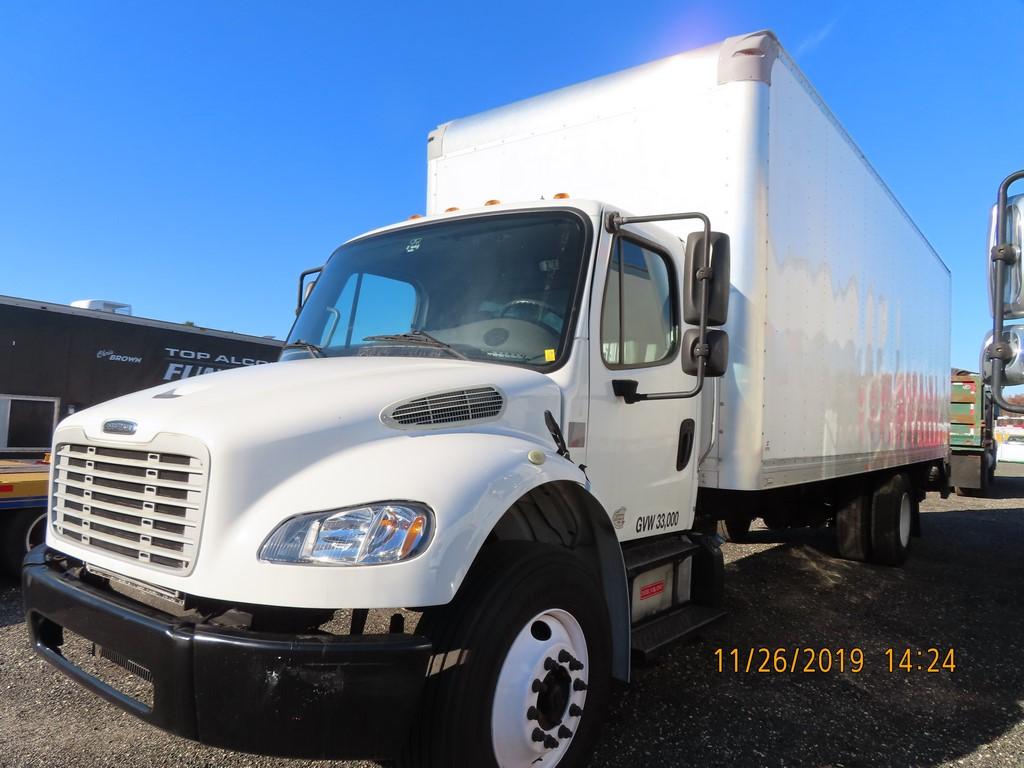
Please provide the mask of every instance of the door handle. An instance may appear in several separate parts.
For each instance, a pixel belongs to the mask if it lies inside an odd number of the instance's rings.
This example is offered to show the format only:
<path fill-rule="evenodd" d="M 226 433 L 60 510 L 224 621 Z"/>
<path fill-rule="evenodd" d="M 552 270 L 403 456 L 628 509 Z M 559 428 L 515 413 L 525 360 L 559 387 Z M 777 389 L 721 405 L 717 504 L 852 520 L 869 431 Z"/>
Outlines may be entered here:
<path fill-rule="evenodd" d="M 678 471 L 682 471 L 688 464 L 693 451 L 694 439 L 695 423 L 693 419 L 688 418 L 682 421 L 680 428 L 676 467 Z"/>

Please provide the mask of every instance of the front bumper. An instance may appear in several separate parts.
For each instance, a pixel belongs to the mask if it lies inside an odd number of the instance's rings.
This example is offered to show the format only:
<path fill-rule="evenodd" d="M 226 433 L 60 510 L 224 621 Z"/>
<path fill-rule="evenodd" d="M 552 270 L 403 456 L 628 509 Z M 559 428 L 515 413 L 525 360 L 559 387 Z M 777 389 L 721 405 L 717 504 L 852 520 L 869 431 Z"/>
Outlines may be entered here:
<path fill-rule="evenodd" d="M 42 657 L 75 680 L 112 703 L 171 733 L 218 747 L 261 754 L 323 759 L 336 758 L 393 757 L 402 748 L 418 706 L 432 646 L 427 638 L 403 634 L 338 636 L 269 634 L 188 623 L 90 585 L 68 573 L 48 556 L 54 554 L 41 545 L 27 555 L 23 570 L 23 593 L 31 643 Z M 61 652 L 65 629 L 148 671 L 153 687 L 152 707 L 124 694 L 70 662 Z"/>

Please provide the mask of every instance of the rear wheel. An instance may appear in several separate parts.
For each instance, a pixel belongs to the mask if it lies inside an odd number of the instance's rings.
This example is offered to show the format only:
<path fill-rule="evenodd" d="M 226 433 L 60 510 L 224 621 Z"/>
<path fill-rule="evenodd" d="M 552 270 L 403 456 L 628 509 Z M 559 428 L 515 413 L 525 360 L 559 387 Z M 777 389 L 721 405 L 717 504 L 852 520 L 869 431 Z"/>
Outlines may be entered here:
<path fill-rule="evenodd" d="M 718 521 L 717 532 L 723 538 L 729 541 L 740 542 L 747 538 L 752 522 L 751 518 L 743 515 L 730 515 L 725 518 Z"/>
<path fill-rule="evenodd" d="M 29 550 L 44 542 L 46 531 L 46 509 L 27 509 L 11 513 L 5 527 L 0 533 L 0 570 L 16 578 L 20 573 L 22 561 Z"/>
<path fill-rule="evenodd" d="M 876 488 L 872 499 L 871 522 L 871 560 L 876 563 L 886 565 L 900 565 L 905 561 L 909 550 L 912 529 L 918 506 L 913 489 L 906 475 L 897 474 Z"/>
<path fill-rule="evenodd" d="M 871 524 L 872 495 L 860 492 L 837 509 L 835 524 L 838 550 L 841 557 L 849 560 L 864 561 L 868 559 L 870 552 L 872 531 Z"/>
<path fill-rule="evenodd" d="M 426 610 L 416 631 L 433 639 L 434 655 L 423 699 L 418 729 L 413 735 L 401 763 L 408 766 L 465 766 L 475 768 L 525 768 L 536 765 L 568 767 L 584 766 L 606 714 L 610 688 L 610 628 L 600 585 L 580 558 L 561 548 L 529 542 L 504 542 L 485 549 L 455 599 L 450 604 Z"/>

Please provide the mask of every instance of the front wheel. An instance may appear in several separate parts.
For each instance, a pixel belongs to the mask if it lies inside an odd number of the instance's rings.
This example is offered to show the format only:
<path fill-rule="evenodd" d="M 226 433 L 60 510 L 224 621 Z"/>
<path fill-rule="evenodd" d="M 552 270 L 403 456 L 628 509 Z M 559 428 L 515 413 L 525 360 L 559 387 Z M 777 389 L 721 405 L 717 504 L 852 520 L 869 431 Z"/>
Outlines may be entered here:
<path fill-rule="evenodd" d="M 566 767 L 585 766 L 606 713 L 610 689 L 610 627 L 600 584 L 581 559 L 558 547 L 525 542 L 503 542 L 484 549 L 452 604 L 425 610 L 417 633 L 430 637 L 435 646 L 418 723 L 402 761 L 403 765 L 486 768 L 526 768 L 537 765 Z"/>

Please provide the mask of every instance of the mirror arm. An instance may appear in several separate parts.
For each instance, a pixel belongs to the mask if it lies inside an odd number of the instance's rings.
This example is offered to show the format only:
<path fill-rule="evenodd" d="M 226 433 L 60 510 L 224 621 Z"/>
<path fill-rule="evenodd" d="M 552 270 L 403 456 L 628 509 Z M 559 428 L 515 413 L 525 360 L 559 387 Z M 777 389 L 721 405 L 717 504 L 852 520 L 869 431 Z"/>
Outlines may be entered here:
<path fill-rule="evenodd" d="M 637 393 L 638 383 L 634 380 L 612 380 L 613 393 L 627 404 L 645 401 L 680 399 L 687 399 L 697 396 L 702 390 L 705 379 L 705 365 L 710 352 L 707 340 L 707 325 L 710 295 L 709 290 L 709 283 L 712 277 L 712 271 L 710 259 L 710 220 L 705 214 L 698 212 L 690 212 L 624 217 L 617 212 L 610 212 L 606 219 L 606 228 L 611 233 L 616 233 L 625 225 L 635 223 L 645 223 L 675 220 L 697 219 L 702 222 L 704 235 L 703 243 L 702 266 L 695 272 L 701 286 L 701 305 L 699 323 L 699 338 L 694 350 L 694 355 L 697 359 L 697 369 L 695 385 L 688 391 L 656 393 Z"/>
<path fill-rule="evenodd" d="M 997 197 L 996 224 L 996 243 L 990 254 L 994 269 L 993 324 L 992 342 L 986 350 L 986 357 L 992 361 L 991 386 L 991 398 L 1003 410 L 1024 415 L 1024 405 L 1014 405 L 1007 402 L 1003 396 L 1003 384 L 1002 379 L 1006 362 L 1013 356 L 1010 347 L 1003 339 L 1005 302 L 1004 295 L 1006 277 L 1005 273 L 1008 266 L 1020 260 L 1020 248 L 1006 240 L 1008 189 L 1015 181 L 1024 180 L 1024 169 L 1007 176 L 1000 185 Z"/>
<path fill-rule="evenodd" d="M 307 277 L 311 275 L 318 274 L 323 271 L 324 266 L 304 270 L 300 275 L 298 286 L 298 294 L 297 303 L 295 311 L 296 315 L 298 315 L 304 303 L 304 284 Z"/>

